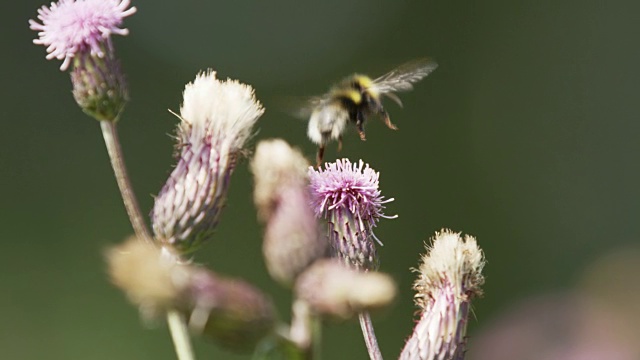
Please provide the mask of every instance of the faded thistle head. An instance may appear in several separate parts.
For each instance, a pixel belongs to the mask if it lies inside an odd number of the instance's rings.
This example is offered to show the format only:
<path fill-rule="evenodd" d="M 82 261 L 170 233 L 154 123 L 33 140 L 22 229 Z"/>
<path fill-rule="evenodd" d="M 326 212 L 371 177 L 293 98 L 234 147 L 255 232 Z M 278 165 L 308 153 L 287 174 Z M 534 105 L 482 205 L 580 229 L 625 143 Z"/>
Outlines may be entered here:
<path fill-rule="evenodd" d="M 110 280 L 125 293 L 131 302 L 138 306 L 142 315 L 148 318 L 157 317 L 172 309 L 180 311 L 187 316 L 192 331 L 215 340 L 226 347 L 237 348 L 251 348 L 262 338 L 272 332 L 275 324 L 275 310 L 270 298 L 257 288 L 243 280 L 224 277 L 202 267 L 182 260 L 168 247 L 159 247 L 135 238 L 131 238 L 123 243 L 109 249 L 106 254 Z"/>
<path fill-rule="evenodd" d="M 315 314 L 331 318 L 346 319 L 350 318 L 361 312 L 378 310 L 387 306 L 393 301 L 397 293 L 395 283 L 389 275 L 379 272 L 363 272 L 345 267 L 338 259 L 323 259 L 316 262 L 298 277 L 295 286 L 295 293 L 297 298 L 306 302 Z"/>
<path fill-rule="evenodd" d="M 481 285 L 485 282 L 481 272 L 485 263 L 484 256 L 474 237 L 467 235 L 463 238 L 457 233 L 445 229 L 435 235 L 428 253 L 422 257 L 422 263 L 416 271 L 420 274 L 414 284 L 416 303 L 420 309 L 420 318 L 411 336 L 407 341 L 399 359 L 418 359 L 422 360 L 449 359 L 464 359 L 465 341 L 467 321 L 472 299 L 482 294 Z"/>
<path fill-rule="evenodd" d="M 263 107 L 256 99 L 252 87 L 230 79 L 223 81 L 216 79 L 215 72 L 210 70 L 199 74 L 193 82 L 186 85 L 179 117 L 181 121 L 177 128 L 178 154 L 178 162 L 165 184 L 156 198 L 151 216 L 154 233 L 160 242 L 175 247 L 181 254 L 193 251 L 202 243 L 211 237 L 225 202 L 231 175 L 246 142 L 252 134 L 254 124 L 264 111 Z"/>
<path fill-rule="evenodd" d="M 124 18 L 137 12 L 135 7 L 129 8 L 130 0 L 61 0 L 48 7 L 44 6 L 38 10 L 38 21 L 29 20 L 30 29 L 38 31 L 38 38 L 33 43 L 46 46 L 48 54 L 46 58 L 63 60 L 60 69 L 64 71 L 73 65 L 71 76 L 75 100 L 86 113 L 98 120 L 105 121 L 116 121 L 128 98 L 127 89 L 119 63 L 115 55 L 111 38 L 111 34 L 128 35 L 128 30 L 121 27 Z"/>
<path fill-rule="evenodd" d="M 378 187 L 378 180 L 379 174 L 361 160 L 357 163 L 352 163 L 347 159 L 342 159 L 332 163 L 327 163 L 324 170 L 309 168 L 310 187 L 313 207 L 317 217 L 324 217 L 329 222 L 329 240 L 335 254 L 347 264 L 353 267 L 364 270 L 377 269 L 378 261 L 374 240 L 381 244 L 374 234 L 373 229 L 381 218 L 393 218 L 397 216 L 387 216 L 383 214 L 384 204 L 393 201 L 393 198 L 385 199 Z"/>

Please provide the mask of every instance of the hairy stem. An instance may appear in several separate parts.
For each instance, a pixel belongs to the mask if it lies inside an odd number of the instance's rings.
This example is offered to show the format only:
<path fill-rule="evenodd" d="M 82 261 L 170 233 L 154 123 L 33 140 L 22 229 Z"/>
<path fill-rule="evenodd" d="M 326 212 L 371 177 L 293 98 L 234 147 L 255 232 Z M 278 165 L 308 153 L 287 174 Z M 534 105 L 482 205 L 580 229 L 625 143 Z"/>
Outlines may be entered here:
<path fill-rule="evenodd" d="M 116 125 L 116 121 L 100 121 L 102 132 L 115 176 L 128 215 L 135 233 L 140 240 L 152 243 L 153 239 L 146 225 L 129 179 L 125 164 L 123 155 L 117 133 Z M 193 360 L 194 358 L 187 327 L 186 322 L 182 315 L 174 310 L 167 312 L 167 320 L 174 345 L 179 360 Z"/>
<path fill-rule="evenodd" d="M 382 355 L 378 345 L 377 339 L 374 330 L 370 315 L 367 311 L 359 314 L 359 318 L 362 331 L 365 341 L 368 352 L 371 360 L 383 360 Z"/>
<path fill-rule="evenodd" d="M 125 165 L 121 147 L 118 138 L 115 121 L 100 121 L 102 131 L 105 142 L 117 183 L 128 215 L 137 237 L 145 241 L 151 242 L 152 238 L 143 219 L 138 203 L 133 191 Z"/>

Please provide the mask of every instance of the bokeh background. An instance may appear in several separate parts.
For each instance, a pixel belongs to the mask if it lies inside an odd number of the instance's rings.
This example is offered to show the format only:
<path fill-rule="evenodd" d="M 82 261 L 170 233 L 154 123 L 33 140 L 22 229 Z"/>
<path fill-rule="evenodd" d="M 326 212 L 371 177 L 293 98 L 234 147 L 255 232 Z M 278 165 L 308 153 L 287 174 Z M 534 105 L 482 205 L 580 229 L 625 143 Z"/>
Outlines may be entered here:
<path fill-rule="evenodd" d="M 387 108 L 400 130 L 394 133 L 374 119 L 367 128 L 368 141 L 360 142 L 353 131 L 347 135 L 342 154 L 329 147 L 327 158 L 363 159 L 380 172 L 382 194 L 396 199 L 387 209 L 400 218 L 381 222 L 376 234 L 384 243 L 381 268 L 399 282 L 400 296 L 392 309 L 374 317 L 384 357 L 395 359 L 413 326 L 412 273 L 427 238 L 444 226 L 476 236 L 487 256 L 485 297 L 475 302 L 469 330 L 469 359 L 639 359 L 636 328 L 627 325 L 639 322 L 640 204 L 640 100 L 640 49 L 638 45 L 640 4 L 632 0 L 609 1 L 450 1 L 161 1 L 137 0 L 138 13 L 124 21 L 131 35 L 114 40 L 130 84 L 131 99 L 119 127 L 126 159 L 142 208 L 147 212 L 173 165 L 171 133 L 177 121 L 166 109 L 178 110 L 184 85 L 201 69 L 214 68 L 222 78 L 229 76 L 253 85 L 267 110 L 255 140 L 281 136 L 313 157 L 316 148 L 306 139 L 305 122 L 292 118 L 279 105 L 284 97 L 320 94 L 334 81 L 355 71 L 377 76 L 406 61 L 427 55 L 436 58 L 441 66 L 411 93 L 402 94 L 404 110 L 390 103 Z M 59 61 L 45 61 L 45 48 L 31 44 L 35 35 L 26 22 L 45 1 L 25 0 L 0 3 L 2 54 L 0 157 L 0 359 L 175 359 L 170 339 L 164 324 L 142 324 L 134 307 L 106 279 L 102 251 L 132 233 L 110 168 L 98 124 L 83 114 L 73 102 L 68 74 L 58 71 Z M 252 181 L 245 161 L 234 174 L 228 204 L 215 238 L 196 258 L 219 272 L 248 279 L 273 295 L 283 319 L 289 318 L 289 294 L 268 277 L 261 256 L 261 233 L 252 204 Z M 325 359 L 366 359 L 366 352 L 357 321 L 325 326 L 322 349 Z M 251 355 L 230 353 L 205 340 L 195 340 L 198 359 L 247 359 Z"/>

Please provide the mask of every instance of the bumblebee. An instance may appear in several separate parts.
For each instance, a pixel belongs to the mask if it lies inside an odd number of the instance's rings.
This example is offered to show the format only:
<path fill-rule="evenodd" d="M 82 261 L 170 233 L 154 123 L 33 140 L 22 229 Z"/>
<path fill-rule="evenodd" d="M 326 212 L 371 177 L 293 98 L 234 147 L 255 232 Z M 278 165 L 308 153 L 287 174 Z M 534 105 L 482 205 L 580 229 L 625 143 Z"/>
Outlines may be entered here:
<path fill-rule="evenodd" d="M 362 141 L 366 140 L 364 126 L 368 116 L 380 116 L 388 128 L 397 130 L 396 126 L 391 122 L 389 115 L 382 105 L 382 96 L 386 96 L 402 107 L 402 103 L 395 92 L 409 91 L 413 89 L 413 84 L 424 78 L 437 68 L 437 63 L 428 57 L 407 63 L 375 79 L 359 74 L 354 74 L 344 79 L 335 85 L 324 95 L 310 99 L 308 109 L 310 114 L 307 134 L 311 141 L 318 145 L 317 159 L 317 167 L 322 163 L 325 148 L 327 143 L 332 140 L 338 140 L 338 151 L 342 146 L 342 136 L 350 122 L 354 124 Z"/>

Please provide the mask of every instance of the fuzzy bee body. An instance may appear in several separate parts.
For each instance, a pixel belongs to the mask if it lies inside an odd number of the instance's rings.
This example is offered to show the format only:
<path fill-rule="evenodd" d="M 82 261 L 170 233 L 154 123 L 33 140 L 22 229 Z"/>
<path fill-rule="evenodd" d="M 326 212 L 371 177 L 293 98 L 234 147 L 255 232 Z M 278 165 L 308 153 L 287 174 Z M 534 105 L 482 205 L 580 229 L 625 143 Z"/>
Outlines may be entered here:
<path fill-rule="evenodd" d="M 338 140 L 344 131 L 351 114 L 345 107 L 340 104 L 341 100 L 337 99 L 331 99 L 332 104 L 325 104 L 315 109 L 312 113 L 309 120 L 308 135 L 311 140 L 317 144 L 325 144 L 330 140 Z"/>
<path fill-rule="evenodd" d="M 366 140 L 364 125 L 368 117 L 377 115 L 381 117 L 390 129 L 396 130 L 397 128 L 390 120 L 389 116 L 382 104 L 381 97 L 386 96 L 402 106 L 401 100 L 393 93 L 412 90 L 414 83 L 425 77 L 437 67 L 436 62 L 428 58 L 414 61 L 403 65 L 374 80 L 366 75 L 357 74 L 351 75 L 332 87 L 328 93 L 322 96 L 313 98 L 310 102 L 311 114 L 310 114 L 307 134 L 311 141 L 318 145 L 317 161 L 318 167 L 322 161 L 326 144 L 333 140 L 338 140 L 340 149 L 342 142 L 342 135 L 345 131 L 349 122 L 353 123 L 356 127 L 361 140 Z"/>

